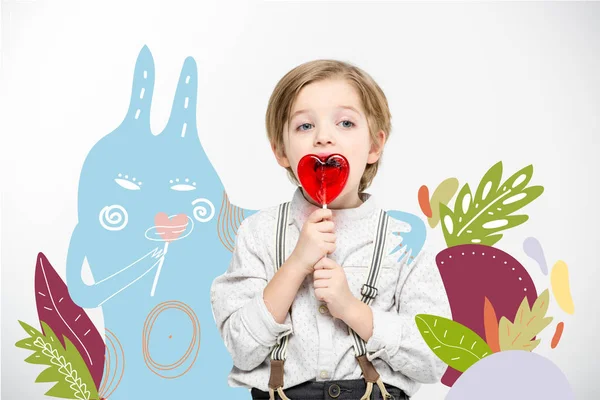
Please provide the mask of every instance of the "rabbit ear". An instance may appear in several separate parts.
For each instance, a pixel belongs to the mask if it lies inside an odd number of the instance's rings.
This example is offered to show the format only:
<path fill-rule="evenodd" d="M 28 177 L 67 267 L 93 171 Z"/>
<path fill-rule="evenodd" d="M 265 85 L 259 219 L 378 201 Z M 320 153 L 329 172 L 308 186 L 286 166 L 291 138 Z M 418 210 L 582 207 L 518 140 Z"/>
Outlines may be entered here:
<path fill-rule="evenodd" d="M 133 126 L 150 129 L 150 111 L 155 79 L 155 71 L 153 57 L 148 47 L 144 45 L 139 54 L 136 62 L 129 108 L 124 121 Z"/>
<path fill-rule="evenodd" d="M 197 138 L 196 115 L 197 93 L 198 82 L 197 81 L 197 66 L 195 60 L 191 57 L 187 57 L 184 62 L 181 72 L 175 95 L 169 120 L 162 134 L 174 137 L 183 138 L 190 137 Z"/>

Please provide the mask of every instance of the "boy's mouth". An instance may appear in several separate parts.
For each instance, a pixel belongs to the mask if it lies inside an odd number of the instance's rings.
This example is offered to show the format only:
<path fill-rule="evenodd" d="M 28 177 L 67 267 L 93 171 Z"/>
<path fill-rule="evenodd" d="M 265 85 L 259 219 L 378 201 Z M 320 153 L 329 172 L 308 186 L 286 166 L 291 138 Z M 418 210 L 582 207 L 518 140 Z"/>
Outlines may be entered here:
<path fill-rule="evenodd" d="M 317 153 L 316 155 L 320 158 L 324 158 L 328 157 L 332 154 L 336 154 L 334 153 L 328 152 L 330 153 Z"/>

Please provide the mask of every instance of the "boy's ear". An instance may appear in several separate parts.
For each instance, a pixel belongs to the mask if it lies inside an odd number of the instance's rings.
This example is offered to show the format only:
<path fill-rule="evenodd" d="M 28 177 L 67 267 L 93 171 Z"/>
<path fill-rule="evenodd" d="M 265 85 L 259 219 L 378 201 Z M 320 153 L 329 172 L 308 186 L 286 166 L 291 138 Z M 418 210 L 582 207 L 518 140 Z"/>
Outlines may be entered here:
<path fill-rule="evenodd" d="M 378 161 L 381 156 L 387 137 L 387 136 L 383 130 L 380 130 L 377 134 L 376 140 L 372 142 L 370 151 L 368 157 L 367 163 L 372 164 Z"/>
<path fill-rule="evenodd" d="M 279 165 L 285 168 L 290 167 L 291 165 L 288 159 L 285 155 L 283 151 L 279 151 L 279 150 L 275 144 L 272 144 L 271 147 Z"/>

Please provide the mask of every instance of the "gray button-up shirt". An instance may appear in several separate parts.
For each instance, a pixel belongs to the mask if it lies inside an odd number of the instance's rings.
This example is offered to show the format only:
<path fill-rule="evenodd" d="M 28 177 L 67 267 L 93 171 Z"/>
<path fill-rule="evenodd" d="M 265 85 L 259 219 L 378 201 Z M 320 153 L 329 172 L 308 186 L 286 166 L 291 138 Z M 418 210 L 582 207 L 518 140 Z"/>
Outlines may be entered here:
<path fill-rule="evenodd" d="M 322 381 L 361 378 L 362 372 L 355 357 L 353 341 L 344 322 L 330 315 L 325 304 L 315 298 L 312 274 L 307 276 L 299 290 L 283 324 L 277 323 L 266 307 L 262 296 L 264 288 L 276 272 L 275 257 L 275 227 L 278 208 L 274 206 L 260 211 L 244 220 L 238 230 L 235 249 L 228 270 L 214 280 L 211 289 L 211 300 L 215 322 L 233 361 L 233 366 L 227 380 L 230 386 L 254 387 L 267 392 L 270 373 L 269 353 L 280 337 L 290 334 L 284 371 L 284 389 L 311 380 Z M 410 232 L 411 226 L 407 223 L 390 217 L 378 286 L 378 295 L 370 305 L 373 313 L 373 334 L 366 343 L 367 355 L 385 383 L 401 388 L 411 397 L 422 383 L 438 382 L 447 367 L 427 346 L 416 326 L 415 315 L 421 313 L 451 318 L 450 308 L 433 253 L 423 250 L 407 265 L 408 257 L 398 261 L 400 252 L 389 254 L 401 241 L 401 237 L 392 232 Z M 362 193 L 363 203 L 357 208 L 333 210 L 336 236 L 336 251 L 328 256 L 344 268 L 350 289 L 357 298 L 361 298 L 360 289 L 366 281 L 372 256 L 374 237 L 378 222 L 379 210 L 372 195 Z M 299 187 L 291 201 L 286 238 L 286 260 L 294 249 L 304 222 L 317 207 L 306 200 Z"/>

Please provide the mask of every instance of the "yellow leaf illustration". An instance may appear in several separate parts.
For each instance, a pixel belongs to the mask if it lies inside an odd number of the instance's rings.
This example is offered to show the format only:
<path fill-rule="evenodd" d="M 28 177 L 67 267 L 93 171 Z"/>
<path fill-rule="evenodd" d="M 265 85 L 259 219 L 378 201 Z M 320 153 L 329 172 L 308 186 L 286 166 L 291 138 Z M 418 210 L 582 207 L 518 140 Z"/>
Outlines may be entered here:
<path fill-rule="evenodd" d="M 532 351 L 539 345 L 540 339 L 533 340 L 545 327 L 549 325 L 553 318 L 551 317 L 545 317 L 548 308 L 549 298 L 549 293 L 547 289 L 539 295 L 530 310 L 526 296 L 522 301 L 516 314 L 514 321 L 512 323 L 505 317 L 501 317 L 499 325 L 499 339 L 501 351 L 510 350 L 521 350 Z"/>

